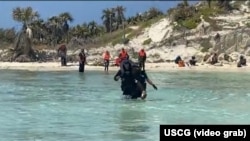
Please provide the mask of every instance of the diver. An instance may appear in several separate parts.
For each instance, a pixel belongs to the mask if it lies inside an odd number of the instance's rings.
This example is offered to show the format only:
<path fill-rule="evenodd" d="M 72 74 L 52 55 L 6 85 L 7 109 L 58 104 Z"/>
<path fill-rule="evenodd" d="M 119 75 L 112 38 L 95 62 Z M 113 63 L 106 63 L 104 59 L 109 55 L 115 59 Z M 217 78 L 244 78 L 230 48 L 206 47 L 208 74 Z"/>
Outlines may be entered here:
<path fill-rule="evenodd" d="M 143 70 L 142 66 L 138 65 L 136 66 L 134 66 L 133 69 L 134 72 L 133 72 L 136 78 L 136 80 L 138 80 L 143 87 L 143 88 L 146 92 L 147 87 L 147 83 L 148 83 L 156 90 L 158 89 L 154 83 L 149 79 L 146 72 L 144 71 L 146 70 Z M 140 89 L 138 87 L 136 91 L 137 95 L 138 95 L 142 93 Z"/>
<path fill-rule="evenodd" d="M 142 67 L 138 68 L 140 69 L 139 72 L 139 74 L 138 74 L 136 79 L 142 84 L 145 90 L 146 90 L 147 86 L 147 82 L 148 83 L 156 90 L 157 90 L 157 88 L 155 84 L 149 79 L 145 70 L 144 71 Z"/>
<path fill-rule="evenodd" d="M 121 89 L 123 92 L 123 94 L 125 97 L 126 98 L 132 99 L 136 99 L 140 97 L 143 99 L 146 98 L 146 92 L 141 83 L 137 80 L 136 81 L 136 77 L 133 72 L 133 62 L 131 60 L 125 59 L 127 60 L 123 60 L 120 66 L 120 70 L 118 71 L 114 77 L 114 80 L 117 81 L 120 79 L 121 79 Z M 141 93 L 139 95 L 138 93 L 138 89 L 139 89 Z"/>

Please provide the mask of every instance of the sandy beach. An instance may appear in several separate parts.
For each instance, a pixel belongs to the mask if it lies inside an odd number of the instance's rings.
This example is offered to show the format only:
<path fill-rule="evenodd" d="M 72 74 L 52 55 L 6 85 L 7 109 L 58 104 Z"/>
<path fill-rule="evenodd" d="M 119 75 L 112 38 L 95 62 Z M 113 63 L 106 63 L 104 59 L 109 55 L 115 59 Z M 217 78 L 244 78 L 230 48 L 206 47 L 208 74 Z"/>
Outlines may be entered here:
<path fill-rule="evenodd" d="M 178 67 L 176 64 L 172 63 L 146 63 L 146 70 L 149 71 L 159 72 L 166 71 L 204 71 L 208 72 L 212 71 L 229 72 L 250 72 L 250 67 L 248 66 L 243 67 L 239 68 L 236 67 L 236 64 L 228 65 L 230 64 L 225 64 L 222 66 L 215 66 L 207 64 L 198 64 L 198 66 L 184 67 Z M 78 71 L 78 63 L 68 63 L 67 66 L 61 66 L 60 62 L 48 62 L 44 63 L 32 62 L 27 63 L 11 62 L 0 62 L 0 69 L 3 70 L 17 70 L 38 71 Z M 91 70 L 103 71 L 104 67 L 102 66 L 94 66 L 86 65 L 85 68 L 86 71 Z M 116 71 L 120 68 L 113 66 L 108 68 L 111 71 Z"/>

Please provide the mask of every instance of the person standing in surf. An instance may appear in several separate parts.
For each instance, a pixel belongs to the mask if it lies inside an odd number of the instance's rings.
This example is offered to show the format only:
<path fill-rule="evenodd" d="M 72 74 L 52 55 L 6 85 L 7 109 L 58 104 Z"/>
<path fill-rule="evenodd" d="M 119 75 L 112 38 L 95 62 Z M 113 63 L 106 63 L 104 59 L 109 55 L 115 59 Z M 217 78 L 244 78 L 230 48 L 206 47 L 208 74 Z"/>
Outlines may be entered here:
<path fill-rule="evenodd" d="M 146 97 L 146 92 L 141 83 L 137 80 L 136 79 L 133 72 L 133 65 L 131 61 L 129 60 L 124 60 L 121 64 L 120 69 L 116 74 L 114 77 L 114 80 L 117 81 L 120 79 L 121 79 L 121 89 L 125 98 L 134 99 L 136 99 L 140 97 L 143 99 L 147 98 Z M 139 95 L 137 89 L 139 89 L 141 93 Z"/>
<path fill-rule="evenodd" d="M 84 72 L 85 69 L 86 57 L 84 50 L 85 49 L 81 49 L 81 52 L 79 54 L 79 72 Z"/>
<path fill-rule="evenodd" d="M 66 66 L 67 64 L 66 56 L 67 54 L 67 50 L 66 45 L 62 44 L 58 49 L 57 51 L 59 56 L 61 57 L 61 66 Z"/>
<path fill-rule="evenodd" d="M 149 79 L 147 74 L 145 70 L 143 70 L 142 66 L 138 65 L 140 66 L 133 67 L 136 68 L 133 70 L 135 70 L 134 74 L 136 78 L 142 85 L 145 90 L 147 89 L 147 83 L 149 84 L 156 90 L 158 89 L 154 83 Z M 140 90 L 139 88 L 138 90 Z"/>
<path fill-rule="evenodd" d="M 145 70 L 146 54 L 147 53 L 143 50 L 145 49 L 141 49 L 138 54 L 138 60 L 140 67 L 142 67 L 143 70 Z"/>
<path fill-rule="evenodd" d="M 104 65 L 104 71 L 107 71 L 108 72 L 109 63 L 110 59 L 110 55 L 109 51 L 105 51 L 104 55 L 103 53 Z"/>
<path fill-rule="evenodd" d="M 125 60 L 128 59 L 128 55 L 127 51 L 123 48 L 122 47 L 120 54 L 119 52 L 119 57 L 121 63 L 124 59 Z"/>

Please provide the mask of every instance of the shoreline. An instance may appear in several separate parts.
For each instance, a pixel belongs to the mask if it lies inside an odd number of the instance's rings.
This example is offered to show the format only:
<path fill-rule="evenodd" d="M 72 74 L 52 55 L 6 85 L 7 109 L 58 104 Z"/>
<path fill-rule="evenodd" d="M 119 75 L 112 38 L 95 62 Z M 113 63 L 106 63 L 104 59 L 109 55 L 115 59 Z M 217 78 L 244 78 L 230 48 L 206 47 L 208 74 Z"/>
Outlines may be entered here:
<path fill-rule="evenodd" d="M 184 67 L 180 68 L 176 64 L 172 63 L 145 63 L 145 68 L 147 72 L 173 72 L 182 71 L 203 72 L 250 72 L 250 66 L 246 66 L 239 68 L 236 67 L 236 64 L 228 65 L 230 64 L 225 64 L 222 66 L 215 66 L 207 64 L 202 65 L 201 63 L 196 64 L 199 66 Z M 41 62 L 43 63 L 35 62 L 20 63 L 18 62 L 0 62 L 0 70 L 16 70 L 37 71 L 78 71 L 78 63 L 68 63 L 67 66 L 61 66 L 60 62 Z M 102 66 L 96 66 L 86 65 L 85 68 L 86 71 L 92 70 L 95 71 L 104 71 L 104 67 Z M 110 68 L 109 66 L 109 71 L 116 71 L 120 68 L 116 66 L 111 66 Z"/>

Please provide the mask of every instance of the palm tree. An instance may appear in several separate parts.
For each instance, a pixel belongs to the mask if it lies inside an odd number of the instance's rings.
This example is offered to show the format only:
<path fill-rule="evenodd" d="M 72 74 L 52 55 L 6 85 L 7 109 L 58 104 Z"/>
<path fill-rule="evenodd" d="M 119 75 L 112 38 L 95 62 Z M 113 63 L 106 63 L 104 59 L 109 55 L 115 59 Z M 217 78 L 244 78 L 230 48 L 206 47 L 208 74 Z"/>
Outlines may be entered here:
<path fill-rule="evenodd" d="M 15 21 L 20 22 L 24 25 L 22 26 L 27 26 L 25 25 L 29 24 L 36 19 L 38 19 L 40 16 L 38 12 L 36 11 L 32 11 L 34 10 L 30 7 L 24 8 L 23 8 L 18 7 L 14 8 L 12 12 L 12 16 Z"/>
<path fill-rule="evenodd" d="M 116 10 L 116 14 L 117 28 L 116 26 L 117 30 L 119 26 L 122 25 L 125 20 L 124 12 L 127 11 L 125 10 L 127 9 L 122 6 L 118 6 L 114 9 Z"/>
<path fill-rule="evenodd" d="M 52 16 L 52 17 L 48 19 L 48 28 L 51 33 L 51 37 L 50 37 L 51 39 L 50 40 L 52 41 L 52 45 L 55 47 L 62 35 L 60 34 L 59 34 L 61 19 L 57 16 Z"/>
<path fill-rule="evenodd" d="M 226 10 L 231 10 L 232 6 L 231 8 L 230 3 L 232 0 L 218 0 L 218 5 L 222 7 Z"/>
<path fill-rule="evenodd" d="M 97 23 L 94 21 L 92 21 L 88 23 L 88 27 L 90 35 L 92 36 L 96 36 L 97 34 Z"/>
<path fill-rule="evenodd" d="M 206 0 L 208 4 L 209 8 L 211 8 L 211 0 Z"/>
<path fill-rule="evenodd" d="M 162 12 L 158 9 L 154 7 L 151 7 L 147 12 L 147 19 L 151 19 L 160 15 L 163 15 L 163 12 Z"/>
<path fill-rule="evenodd" d="M 106 32 L 111 32 L 113 28 L 113 24 L 115 21 L 115 10 L 113 9 L 106 8 L 108 9 L 104 9 L 103 12 L 102 10 L 103 14 L 101 18 L 103 21 L 103 23 L 106 29 Z"/>
<path fill-rule="evenodd" d="M 185 7 L 189 6 L 188 0 L 183 0 L 183 3 Z"/>
<path fill-rule="evenodd" d="M 63 12 L 65 13 L 61 13 L 59 16 L 60 21 L 61 23 L 60 24 L 62 25 L 63 33 L 67 35 L 67 44 L 69 40 L 68 37 L 69 26 L 68 22 L 73 22 L 74 19 L 73 18 L 69 12 Z"/>
<path fill-rule="evenodd" d="M 38 19 L 36 20 L 31 23 L 30 23 L 32 31 L 33 31 L 33 38 L 35 38 L 38 42 L 41 38 L 43 40 L 45 35 L 44 34 L 44 29 L 45 31 L 44 26 L 44 20 L 40 19 Z"/>
<path fill-rule="evenodd" d="M 30 7 L 25 8 L 15 7 L 12 12 L 12 16 L 15 21 L 20 22 L 24 25 L 23 26 L 22 32 L 20 32 L 18 36 L 17 41 L 15 44 L 14 48 L 14 52 L 13 59 L 15 59 L 21 55 L 26 55 L 24 56 L 29 57 L 25 59 L 34 59 L 35 57 L 34 51 L 33 51 L 31 43 L 33 41 L 31 41 L 32 39 L 27 36 L 28 35 L 23 33 L 25 33 L 24 30 L 25 30 L 27 25 L 38 18 L 39 18 L 39 13 L 35 11 Z"/>

